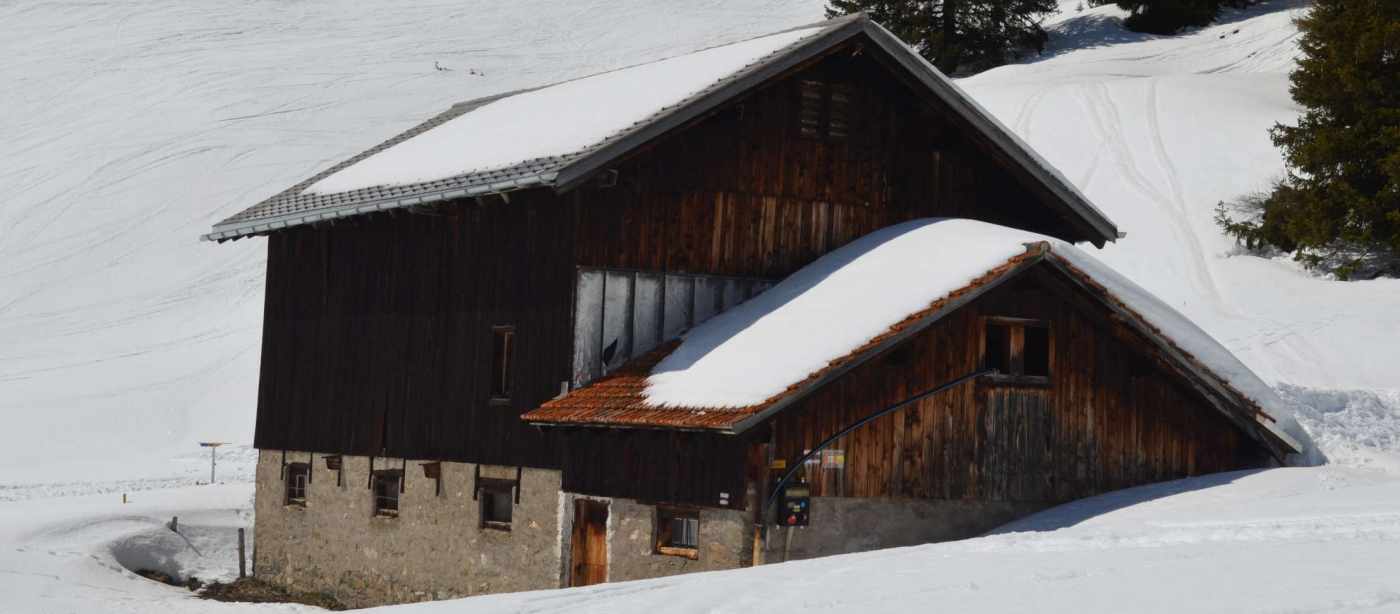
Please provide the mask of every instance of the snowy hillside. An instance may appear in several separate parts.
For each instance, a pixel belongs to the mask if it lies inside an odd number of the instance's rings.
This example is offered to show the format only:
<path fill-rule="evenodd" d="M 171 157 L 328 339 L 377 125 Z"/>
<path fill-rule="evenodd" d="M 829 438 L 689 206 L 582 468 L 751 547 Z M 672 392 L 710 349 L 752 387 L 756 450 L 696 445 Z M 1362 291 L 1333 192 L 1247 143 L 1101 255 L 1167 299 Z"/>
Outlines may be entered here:
<path fill-rule="evenodd" d="M 990 71 L 959 83 L 1055 164 L 1126 232 L 1128 237 L 1107 248 L 1099 257 L 1172 303 L 1236 353 L 1265 380 L 1318 388 L 1400 388 L 1400 292 L 1400 280 L 1347 283 L 1321 280 L 1288 262 L 1238 255 L 1232 241 L 1220 233 L 1213 221 L 1215 203 L 1259 190 L 1284 172 L 1281 156 L 1268 139 L 1267 129 L 1276 122 L 1293 122 L 1298 112 L 1287 93 L 1287 78 L 1296 50 L 1297 31 L 1291 22 L 1304 2 L 1275 0 L 1248 11 L 1228 11 L 1219 24 L 1191 34 L 1164 39 L 1121 31 L 1113 5 L 1087 10 L 1058 23 L 1050 58 Z"/>
<path fill-rule="evenodd" d="M 233 526 L 249 526 L 251 449 L 225 448 L 221 486 L 188 487 L 208 469 L 195 440 L 251 440 L 262 303 L 263 239 L 214 246 L 195 239 L 213 223 L 463 99 L 606 70 L 820 19 L 821 0 L 580 1 L 354 3 L 345 1 L 0 3 L 0 189 L 0 414 L 9 420 L 0 433 L 0 612 L 195 612 L 310 611 L 296 606 L 226 606 L 136 577 L 121 565 L 169 568 L 228 577 Z M 1400 611 L 1400 381 L 1400 280 L 1336 283 L 1300 270 L 1289 261 L 1241 255 L 1211 222 L 1214 204 L 1260 188 L 1283 169 L 1265 129 L 1298 114 L 1286 91 L 1302 1 L 1274 0 L 1182 37 L 1151 37 L 1124 32 L 1113 6 L 1076 11 L 1077 0 L 1065 0 L 1047 56 L 964 79 L 959 83 L 1057 166 L 1129 235 L 1103 251 L 1088 250 L 1192 318 L 1289 399 L 1333 465 L 1213 476 L 1125 491 L 1047 511 L 985 538 L 711 574 L 385 609 L 389 612 L 905 611 L 932 608 L 974 612 Z M 184 546 L 160 527 L 174 514 L 192 529 Z"/>
<path fill-rule="evenodd" d="M 462 99 L 581 75 L 813 21 L 821 16 L 820 0 L 765 3 L 585 3 L 466 7 L 433 1 L 389 8 L 336 2 L 193 5 L 188 3 L 0 5 L 0 22 L 17 26 L 0 39 L 0 79 L 14 86 L 0 90 L 0 184 L 8 189 L 0 205 L 0 411 L 27 415 L 25 428 L 0 430 L 0 481 L 127 478 L 167 473 L 167 459 L 188 452 L 199 438 L 248 443 L 255 404 L 264 240 L 212 246 L 194 239 L 214 222 Z M 1293 3 L 1276 0 L 1197 34 L 1162 39 L 1125 33 L 1110 6 L 1062 15 L 1046 59 L 990 71 L 961 84 L 1057 165 L 1129 234 L 1101 257 L 1197 321 L 1268 381 L 1322 389 L 1395 389 L 1400 344 L 1375 341 L 1400 338 L 1400 282 L 1339 283 L 1317 279 L 1286 261 L 1240 256 L 1210 221 L 1215 202 L 1259 188 L 1283 169 L 1264 129 L 1297 113 L 1286 94 L 1286 73 L 1294 52 Z"/>
<path fill-rule="evenodd" d="M 459 101 L 605 70 L 820 20 L 820 0 L 666 2 L 464 2 L 362 3 L 341 1 L 206 3 L 156 1 L 136 3 L 0 3 L 0 84 L 0 260 L 0 415 L 25 415 L 24 428 L 0 429 L 0 482 L 121 478 L 168 473 L 168 458 L 190 451 L 198 439 L 250 442 L 256 394 L 265 242 L 261 239 L 216 245 L 196 241 L 214 223 Z"/>

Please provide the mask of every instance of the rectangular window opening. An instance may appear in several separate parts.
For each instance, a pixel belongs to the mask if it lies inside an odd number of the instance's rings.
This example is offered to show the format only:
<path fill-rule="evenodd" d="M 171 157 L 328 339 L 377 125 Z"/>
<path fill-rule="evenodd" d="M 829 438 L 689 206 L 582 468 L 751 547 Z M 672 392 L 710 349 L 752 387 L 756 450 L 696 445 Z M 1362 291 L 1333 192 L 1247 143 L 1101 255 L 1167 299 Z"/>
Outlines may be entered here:
<path fill-rule="evenodd" d="M 988 322 L 986 326 L 984 356 L 984 367 L 997 370 L 1000 375 L 1012 375 L 1010 337 L 1008 325 L 992 322 Z"/>
<path fill-rule="evenodd" d="M 375 472 L 373 481 L 374 515 L 382 517 L 397 517 L 399 513 L 399 502 L 402 476 L 399 470 L 384 470 Z"/>
<path fill-rule="evenodd" d="M 306 463 L 291 463 L 286 466 L 286 505 L 292 505 L 305 506 L 307 491 L 307 485 L 309 481 L 310 465 Z"/>
<path fill-rule="evenodd" d="M 997 374 L 991 377 L 993 381 L 1010 383 L 1048 385 L 1051 368 L 1052 340 L 1049 325 L 1043 321 L 1018 318 L 992 317 L 985 320 L 982 367 L 996 370 Z"/>
<path fill-rule="evenodd" d="M 491 398 L 495 401 L 508 401 L 511 397 L 511 364 L 514 351 L 514 326 L 497 326 L 492 328 L 493 336 L 493 346 L 491 384 Z"/>
<path fill-rule="evenodd" d="M 848 137 L 851 130 L 851 111 L 854 88 L 850 83 L 833 82 L 822 79 L 803 79 L 798 82 L 799 105 L 798 114 L 800 136 L 806 138 L 835 141 L 842 140 Z"/>
<path fill-rule="evenodd" d="M 509 531 L 511 527 L 514 503 L 512 483 L 489 483 L 481 487 L 479 496 L 480 506 L 481 527 L 486 528 Z"/>
<path fill-rule="evenodd" d="M 1050 348 L 1048 327 L 1041 325 L 1028 325 L 1024 328 L 1023 375 L 1049 377 L 1049 358 Z"/>
<path fill-rule="evenodd" d="M 694 509 L 658 506 L 656 518 L 656 553 L 698 559 L 698 543 L 699 511 Z"/>
<path fill-rule="evenodd" d="M 842 140 L 848 136 L 850 129 L 850 113 L 851 101 L 853 94 L 851 85 L 846 83 L 832 83 L 828 108 L 827 127 L 827 137 L 832 140 Z"/>
<path fill-rule="evenodd" d="M 822 81 L 808 79 L 799 81 L 799 89 L 800 101 L 799 116 L 800 134 L 806 138 L 820 138 L 822 131 L 823 83 Z"/>

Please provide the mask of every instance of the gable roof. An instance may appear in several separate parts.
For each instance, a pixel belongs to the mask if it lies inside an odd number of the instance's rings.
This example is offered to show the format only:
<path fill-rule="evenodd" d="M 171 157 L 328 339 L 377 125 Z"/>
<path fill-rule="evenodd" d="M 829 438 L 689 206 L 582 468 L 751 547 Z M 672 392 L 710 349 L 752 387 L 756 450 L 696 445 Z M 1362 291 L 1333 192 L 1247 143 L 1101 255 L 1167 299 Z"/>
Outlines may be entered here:
<path fill-rule="evenodd" d="M 203 239 L 220 241 L 271 232 L 298 225 L 398 208 L 535 187 L 549 187 L 561 192 L 574 188 L 598 171 L 659 136 L 684 125 L 761 84 L 860 36 L 868 39 L 914 81 L 945 104 L 1065 208 L 1063 213 L 1098 244 L 1118 238 L 1117 227 L 1063 176 L 937 70 L 889 32 L 860 13 L 726 45 L 568 81 L 462 102 L 417 126 L 216 224 Z"/>
<path fill-rule="evenodd" d="M 683 338 L 636 359 L 590 385 L 550 401 L 521 417 L 534 424 L 697 429 L 741 433 L 992 289 L 1036 265 L 1049 265 L 1111 310 L 1150 341 L 1163 359 L 1172 364 L 1221 412 L 1280 457 L 1302 452 L 1304 435 L 1277 394 L 1205 332 L 1139 286 L 1068 243 L 1034 233 L 971 220 L 924 219 L 885 228 L 829 253 L 760 295 L 696 327 Z"/>

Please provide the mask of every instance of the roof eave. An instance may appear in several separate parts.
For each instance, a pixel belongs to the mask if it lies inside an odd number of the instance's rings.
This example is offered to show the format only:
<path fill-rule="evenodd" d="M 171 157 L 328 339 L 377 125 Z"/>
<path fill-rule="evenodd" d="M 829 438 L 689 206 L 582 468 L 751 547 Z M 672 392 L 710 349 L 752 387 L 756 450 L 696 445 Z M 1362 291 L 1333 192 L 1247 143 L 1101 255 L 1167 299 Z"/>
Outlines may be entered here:
<path fill-rule="evenodd" d="M 526 422 L 537 426 L 688 430 L 715 432 L 728 435 L 740 435 L 813 394 L 824 386 L 917 334 L 940 320 L 1039 263 L 1045 262 L 1066 276 L 1070 282 L 1101 302 L 1146 339 L 1186 377 L 1191 386 L 1200 392 L 1214 408 L 1258 441 L 1281 463 L 1291 454 L 1301 453 L 1303 446 L 1288 434 L 1265 423 L 1273 418 L 1260 407 L 1197 361 L 1134 311 L 1107 298 L 1113 295 L 1107 288 L 1090 286 L 1086 279 L 1092 277 L 1055 253 L 1048 242 L 1028 243 L 1027 252 L 1007 262 L 1005 270 L 987 273 L 992 277 L 970 285 L 960 294 L 879 343 L 863 349 L 820 376 L 799 385 L 726 426 L 703 427 L 638 423 L 546 421 L 534 420 Z"/>
<path fill-rule="evenodd" d="M 1300 454 L 1304 448 L 1297 440 L 1281 430 L 1270 427 L 1260 419 L 1274 420 L 1271 416 L 1258 405 L 1177 346 L 1171 339 L 1144 320 L 1141 315 L 1131 309 L 1104 299 L 1102 295 L 1112 296 L 1112 292 L 1104 288 L 1092 288 L 1084 281 L 1091 276 L 1060 256 L 1051 254 L 1045 261 L 1068 278 L 1071 282 L 1098 299 L 1110 310 L 1120 315 L 1127 324 L 1151 342 L 1159 352 L 1186 374 L 1194 387 L 1231 422 L 1262 443 L 1282 465 L 1289 454 Z M 1231 408 L 1246 410 L 1253 415 L 1242 416 Z"/>
<path fill-rule="evenodd" d="M 437 192 L 417 194 L 405 197 L 359 202 L 339 208 L 323 209 L 278 217 L 215 225 L 209 233 L 200 237 L 204 241 L 221 241 L 263 234 L 296 226 L 389 210 L 436 203 L 448 200 L 500 194 L 528 188 L 545 187 L 551 184 L 556 173 L 552 171 L 519 177 L 504 181 L 450 189 Z"/>

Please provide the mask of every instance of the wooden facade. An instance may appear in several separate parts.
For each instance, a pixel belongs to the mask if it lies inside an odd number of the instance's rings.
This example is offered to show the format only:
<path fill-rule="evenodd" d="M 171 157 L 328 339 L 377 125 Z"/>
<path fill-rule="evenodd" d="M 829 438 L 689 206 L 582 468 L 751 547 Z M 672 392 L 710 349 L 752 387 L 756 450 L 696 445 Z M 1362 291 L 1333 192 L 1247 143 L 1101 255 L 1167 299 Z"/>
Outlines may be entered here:
<path fill-rule="evenodd" d="M 256 447 L 262 448 L 555 467 L 558 462 L 552 435 L 521 425 L 518 415 L 555 395 L 570 375 L 572 262 L 570 225 L 559 221 L 565 211 L 545 192 L 516 194 L 511 203 L 461 204 L 416 214 L 386 215 L 288 231 L 270 236 Z M 502 324 L 516 327 L 512 395 L 506 404 L 490 399 L 492 328 Z"/>
<path fill-rule="evenodd" d="M 977 145 L 972 128 L 954 123 L 948 111 L 915 96 L 870 56 L 847 50 L 736 101 L 699 124 L 667 138 L 619 165 L 616 188 L 580 190 L 576 246 L 578 265 L 780 278 L 858 237 L 899 222 L 926 217 L 966 217 L 1031 230 L 1074 241 L 1089 239 L 1052 213 L 1052 207 L 1027 184 L 1018 184 L 1011 169 L 998 163 Z M 847 100 L 840 111 L 845 135 L 804 131 L 804 107 L 810 107 L 813 87 L 820 95 L 819 125 L 831 125 L 833 84 Z"/>
<path fill-rule="evenodd" d="M 287 229 L 270 235 L 256 442 L 258 448 L 448 460 L 566 469 L 566 483 L 590 490 L 624 486 L 639 497 L 657 500 L 675 496 L 674 469 L 645 470 L 658 479 L 634 481 L 575 473 L 563 459 L 557 433 L 523 425 L 518 416 L 554 396 L 570 377 L 572 292 L 577 267 L 587 266 L 777 278 L 856 238 L 892 223 L 928 216 L 965 216 L 1038 231 L 1070 240 L 1093 239 L 1076 230 L 1013 168 L 988 152 L 972 127 L 958 123 L 935 99 L 918 95 L 855 41 L 762 86 L 625 159 L 604 175 L 617 179 L 605 188 L 596 181 L 564 193 L 535 189 Z M 489 392 L 491 330 L 502 325 L 515 327 L 514 393 L 508 402 L 493 401 Z M 701 482 L 731 488 L 741 463 L 706 463 Z M 602 434 L 573 435 L 569 450 L 617 454 Z M 731 441 L 695 434 L 693 449 L 733 448 Z M 682 451 L 662 463 L 672 468 L 692 463 Z M 713 504 L 713 494 L 696 495 L 697 503 Z M 653 449 L 690 449 L 659 444 Z"/>
<path fill-rule="evenodd" d="M 1045 325 L 1050 333 L 1049 374 L 1045 381 L 1019 382 L 987 376 L 908 406 L 847 435 L 832 445 L 842 464 L 813 465 L 807 476 L 814 495 L 1058 503 L 1131 486 L 1199 474 L 1266 465 L 1268 451 L 1222 415 L 1149 350 L 1151 344 L 1114 320 L 1108 309 L 1077 290 L 1062 274 L 1042 263 L 942 319 L 904 343 L 871 360 L 775 417 L 771 424 L 775 458 L 793 459 L 849 424 L 919 392 L 977 370 L 985 364 L 984 339 L 989 318 L 1012 317 Z"/>

